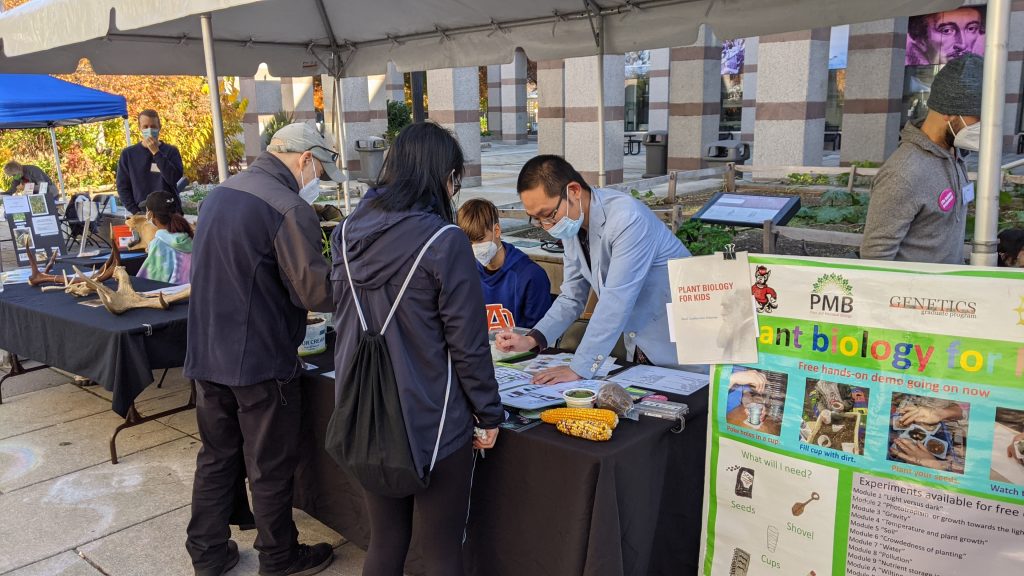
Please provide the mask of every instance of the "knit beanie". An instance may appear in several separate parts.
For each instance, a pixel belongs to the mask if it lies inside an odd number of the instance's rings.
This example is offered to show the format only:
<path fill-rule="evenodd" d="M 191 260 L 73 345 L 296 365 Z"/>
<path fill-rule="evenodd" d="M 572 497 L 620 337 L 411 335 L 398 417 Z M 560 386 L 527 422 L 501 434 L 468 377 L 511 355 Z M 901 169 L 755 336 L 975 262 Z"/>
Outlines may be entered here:
<path fill-rule="evenodd" d="M 941 114 L 980 117 L 981 108 L 983 77 L 983 59 L 972 53 L 967 53 L 962 56 L 947 63 L 935 76 L 927 103 L 928 108 Z"/>

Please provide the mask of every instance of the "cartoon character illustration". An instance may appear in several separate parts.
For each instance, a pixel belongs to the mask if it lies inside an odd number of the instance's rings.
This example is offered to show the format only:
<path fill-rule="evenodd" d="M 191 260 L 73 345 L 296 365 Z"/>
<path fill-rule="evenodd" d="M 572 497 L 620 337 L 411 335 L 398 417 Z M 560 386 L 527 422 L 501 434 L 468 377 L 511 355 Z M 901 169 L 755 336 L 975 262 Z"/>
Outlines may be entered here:
<path fill-rule="evenodd" d="M 758 306 L 757 312 L 770 313 L 778 307 L 777 300 L 777 294 L 775 290 L 767 285 L 770 272 L 765 266 L 761 265 L 756 268 L 755 273 L 755 284 L 751 287 L 751 292 Z"/>

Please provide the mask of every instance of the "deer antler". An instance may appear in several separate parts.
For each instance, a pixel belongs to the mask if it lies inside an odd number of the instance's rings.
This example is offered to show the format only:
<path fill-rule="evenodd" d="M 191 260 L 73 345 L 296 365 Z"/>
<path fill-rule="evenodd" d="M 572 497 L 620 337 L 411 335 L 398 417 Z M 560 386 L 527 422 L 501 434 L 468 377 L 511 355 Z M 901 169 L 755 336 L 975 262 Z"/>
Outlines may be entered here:
<path fill-rule="evenodd" d="M 63 277 L 54 275 L 49 273 L 52 269 L 55 263 L 57 256 L 57 251 L 53 252 L 43 271 L 40 273 L 34 251 L 30 248 L 31 244 L 31 240 L 26 236 L 22 244 L 26 250 L 32 272 L 28 280 L 28 285 L 35 287 L 46 282 L 63 284 Z"/>
<path fill-rule="evenodd" d="M 106 286 L 89 278 L 85 278 L 84 282 L 97 292 L 101 301 L 106 309 L 115 315 L 119 315 L 131 309 L 144 308 L 167 309 L 168 305 L 161 293 L 154 296 L 146 296 L 137 293 L 131 285 L 130 277 L 121 265 L 114 269 L 113 275 L 118 284 L 117 291 L 112 290 Z M 81 272 L 74 267 L 75 272 L 81 276 Z"/>

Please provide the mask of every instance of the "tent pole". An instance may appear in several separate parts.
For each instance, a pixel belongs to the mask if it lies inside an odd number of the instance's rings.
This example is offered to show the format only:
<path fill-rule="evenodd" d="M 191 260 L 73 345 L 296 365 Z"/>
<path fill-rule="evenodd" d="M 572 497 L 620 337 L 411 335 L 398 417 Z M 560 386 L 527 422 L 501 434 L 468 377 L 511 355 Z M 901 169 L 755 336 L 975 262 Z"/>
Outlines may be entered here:
<path fill-rule="evenodd" d="M 340 82 L 340 77 L 332 74 L 333 92 L 332 112 L 334 121 L 333 124 L 335 143 L 338 153 L 338 158 L 339 168 L 346 174 L 347 163 L 346 154 L 346 144 L 343 139 L 342 120 L 342 112 Z M 349 186 L 347 181 L 339 184 L 342 188 L 344 195 L 345 216 L 351 214 L 351 206 Z"/>
<path fill-rule="evenodd" d="M 49 128 L 53 150 L 58 181 L 58 190 L 55 196 L 58 198 L 64 195 L 64 181 L 61 168 L 59 150 L 56 137 L 55 127 L 51 126 Z"/>
<path fill-rule="evenodd" d="M 205 60 L 211 105 L 214 141 L 216 151 L 219 181 L 224 182 L 228 176 L 228 170 L 220 98 L 219 86 L 217 75 L 213 41 L 211 17 L 209 13 L 201 14 L 201 22 Z"/>
<path fill-rule="evenodd" d="M 123 122 L 125 139 L 125 143 L 126 147 L 132 145 L 131 138 L 130 123 L 127 116 L 123 118 Z"/>
<path fill-rule="evenodd" d="M 604 64 L 605 48 L 604 17 L 599 11 L 597 16 L 598 26 L 597 50 L 598 62 L 598 89 L 597 94 L 598 98 L 597 115 L 599 148 L 598 161 L 598 187 L 606 187 L 606 158 L 605 125 L 605 69 Z"/>
<path fill-rule="evenodd" d="M 999 196 L 1002 182 L 1000 166 L 1002 155 L 1002 132 L 1005 92 L 1005 77 L 1008 54 L 1007 48 L 1011 7 L 1011 0 L 989 0 L 987 9 L 986 38 L 981 118 L 982 129 L 979 157 L 976 202 L 976 217 L 972 252 L 970 258 L 971 265 L 984 266 L 997 266 Z"/>

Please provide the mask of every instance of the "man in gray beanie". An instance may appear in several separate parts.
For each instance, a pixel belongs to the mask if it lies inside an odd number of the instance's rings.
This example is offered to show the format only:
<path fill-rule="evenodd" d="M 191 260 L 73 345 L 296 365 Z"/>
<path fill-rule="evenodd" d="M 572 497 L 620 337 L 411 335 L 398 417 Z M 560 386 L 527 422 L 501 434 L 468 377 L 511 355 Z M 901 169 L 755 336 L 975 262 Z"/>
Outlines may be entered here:
<path fill-rule="evenodd" d="M 900 146 L 881 168 L 873 183 L 860 257 L 867 259 L 963 264 L 967 205 L 974 197 L 974 184 L 968 181 L 967 169 L 958 150 L 978 150 L 980 139 L 980 124 L 983 70 L 983 59 L 973 54 L 967 54 L 948 63 L 934 78 L 928 102 L 929 112 L 921 124 L 908 123 L 902 131 Z"/>

